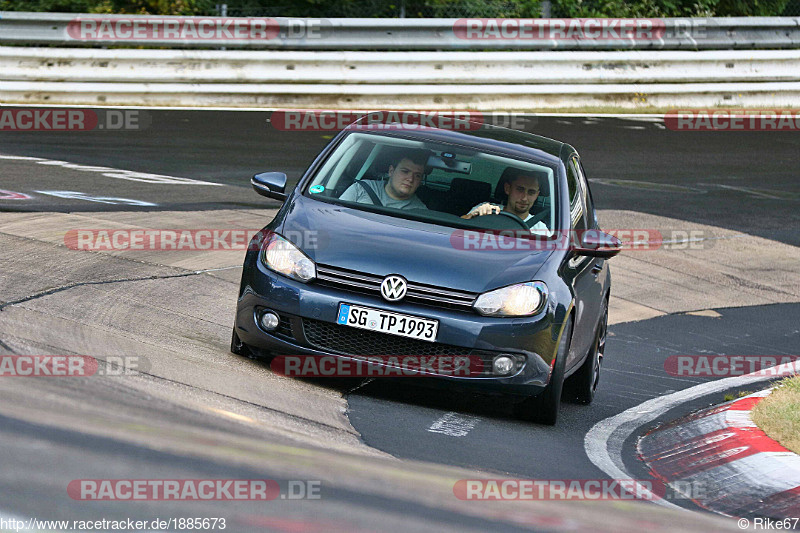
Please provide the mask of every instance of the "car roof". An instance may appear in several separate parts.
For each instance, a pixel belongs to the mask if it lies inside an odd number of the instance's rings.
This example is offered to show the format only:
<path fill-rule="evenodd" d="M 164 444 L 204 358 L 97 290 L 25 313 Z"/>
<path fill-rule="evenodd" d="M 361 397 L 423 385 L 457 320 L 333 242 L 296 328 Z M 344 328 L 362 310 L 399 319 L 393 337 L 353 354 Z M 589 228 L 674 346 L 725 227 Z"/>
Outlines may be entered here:
<path fill-rule="evenodd" d="M 353 122 L 344 130 L 378 133 L 386 135 L 428 139 L 438 141 L 451 142 L 476 147 L 488 145 L 501 151 L 517 152 L 517 155 L 538 155 L 547 154 L 560 160 L 566 146 L 568 153 L 575 152 L 574 148 L 560 141 L 523 131 L 490 124 L 480 119 L 480 113 L 470 112 L 466 118 L 461 119 L 459 131 L 418 125 L 420 122 L 415 117 L 431 116 L 435 111 L 428 114 L 400 111 L 381 111 L 370 113 Z M 459 112 L 445 111 L 441 115 L 455 115 Z M 383 120 L 375 120 L 376 116 Z"/>

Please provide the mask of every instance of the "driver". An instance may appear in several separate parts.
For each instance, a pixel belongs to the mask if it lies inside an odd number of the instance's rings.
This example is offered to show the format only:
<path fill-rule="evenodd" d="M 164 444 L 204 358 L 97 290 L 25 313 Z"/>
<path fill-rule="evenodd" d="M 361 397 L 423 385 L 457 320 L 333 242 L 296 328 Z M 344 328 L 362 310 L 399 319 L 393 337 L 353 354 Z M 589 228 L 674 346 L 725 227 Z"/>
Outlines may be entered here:
<path fill-rule="evenodd" d="M 539 194 L 541 186 L 539 181 L 543 177 L 538 173 L 532 173 L 521 169 L 511 175 L 510 179 L 504 184 L 504 190 L 507 196 L 506 207 L 486 202 L 473 207 L 469 212 L 461 217 L 465 219 L 491 214 L 497 214 L 502 210 L 514 214 L 527 223 L 534 217 L 530 212 Z M 535 233 L 548 232 L 548 228 L 544 222 L 540 221 L 529 228 Z"/>
<path fill-rule="evenodd" d="M 380 180 L 361 180 L 354 183 L 342 193 L 339 200 L 359 202 L 398 209 L 429 209 L 415 194 L 425 175 L 426 166 L 431 153 L 427 150 L 413 150 L 400 153 L 389 167 L 388 178 L 385 182 Z"/>

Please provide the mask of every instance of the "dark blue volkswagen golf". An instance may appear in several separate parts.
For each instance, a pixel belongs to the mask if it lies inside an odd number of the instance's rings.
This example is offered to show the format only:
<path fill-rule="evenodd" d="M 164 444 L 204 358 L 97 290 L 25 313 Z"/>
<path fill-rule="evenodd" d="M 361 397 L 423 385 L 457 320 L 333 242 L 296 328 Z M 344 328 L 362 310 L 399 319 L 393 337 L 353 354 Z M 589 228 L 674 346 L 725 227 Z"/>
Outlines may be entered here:
<path fill-rule="evenodd" d="M 595 395 L 605 344 L 610 286 L 608 259 L 619 252 L 620 242 L 598 229 L 592 198 L 577 151 L 565 143 L 518 131 L 488 126 L 457 131 L 397 123 L 355 123 L 341 131 L 321 153 L 288 195 L 285 174 L 274 172 L 255 175 L 251 183 L 259 194 L 284 201 L 283 206 L 246 255 L 231 348 L 235 354 L 332 356 L 353 360 L 375 356 L 464 356 L 481 364 L 465 375 L 425 370 L 437 383 L 506 394 L 521 418 L 553 425 L 556 421 L 562 393 L 579 402 L 590 403 Z"/>

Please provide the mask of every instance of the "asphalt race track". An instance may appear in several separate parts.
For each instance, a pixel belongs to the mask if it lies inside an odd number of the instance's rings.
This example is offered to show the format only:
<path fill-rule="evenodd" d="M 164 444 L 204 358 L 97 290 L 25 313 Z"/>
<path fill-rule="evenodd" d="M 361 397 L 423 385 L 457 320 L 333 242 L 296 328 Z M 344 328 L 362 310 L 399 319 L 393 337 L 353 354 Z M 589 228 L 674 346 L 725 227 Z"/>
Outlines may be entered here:
<path fill-rule="evenodd" d="M 797 355 L 800 342 L 800 193 L 796 163 L 800 140 L 795 132 L 675 132 L 656 117 L 605 118 L 568 116 L 526 117 L 526 130 L 572 143 L 582 156 L 603 227 L 699 232 L 694 245 L 647 251 L 626 251 L 612 261 L 611 327 L 598 395 L 590 407 L 564 402 L 557 427 L 516 422 L 503 399 L 442 391 L 408 380 L 294 380 L 274 375 L 265 363 L 229 354 L 228 347 L 243 252 L 76 251 L 65 246 L 64 233 L 75 228 L 262 228 L 279 205 L 254 194 L 248 180 L 255 172 L 286 171 L 292 185 L 335 132 L 286 132 L 270 127 L 269 112 L 160 110 L 139 110 L 148 127 L 135 131 L 0 132 L 0 354 L 80 354 L 95 357 L 111 370 L 114 357 L 138 357 L 139 369 L 121 376 L 62 378 L 0 377 L 0 518 L 153 520 L 174 517 L 223 517 L 230 531 L 471 531 L 500 530 L 691 531 L 738 530 L 734 522 L 697 508 L 689 499 L 672 499 L 670 504 L 594 502 L 461 502 L 452 493 L 457 479 L 504 477 L 568 480 L 606 479 L 604 463 L 588 454 L 585 437 L 598 423 L 656 397 L 699 386 L 695 400 L 677 403 L 609 449 L 633 479 L 649 479 L 635 452 L 636 439 L 656 425 L 724 400 L 724 395 L 766 388 L 768 380 L 702 394 L 702 385 L 718 378 L 669 375 L 664 360 L 673 355 Z M 80 501 L 67 494 L 69 482 L 82 479 L 273 479 L 283 495 L 273 502 Z M 310 482 L 322 485 L 320 499 L 289 498 L 291 487 Z"/>

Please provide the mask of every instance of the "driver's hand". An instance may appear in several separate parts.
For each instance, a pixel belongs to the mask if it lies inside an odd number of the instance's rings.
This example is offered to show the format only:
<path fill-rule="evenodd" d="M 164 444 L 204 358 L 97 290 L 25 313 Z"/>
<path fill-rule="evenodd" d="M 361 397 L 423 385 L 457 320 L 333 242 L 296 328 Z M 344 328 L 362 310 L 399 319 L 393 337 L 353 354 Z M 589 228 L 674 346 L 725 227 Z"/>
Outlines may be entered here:
<path fill-rule="evenodd" d="M 488 203 L 485 203 L 480 205 L 462 217 L 462 218 L 466 219 L 470 219 L 476 216 L 482 216 L 492 214 L 498 214 L 501 210 L 500 206 Z"/>

